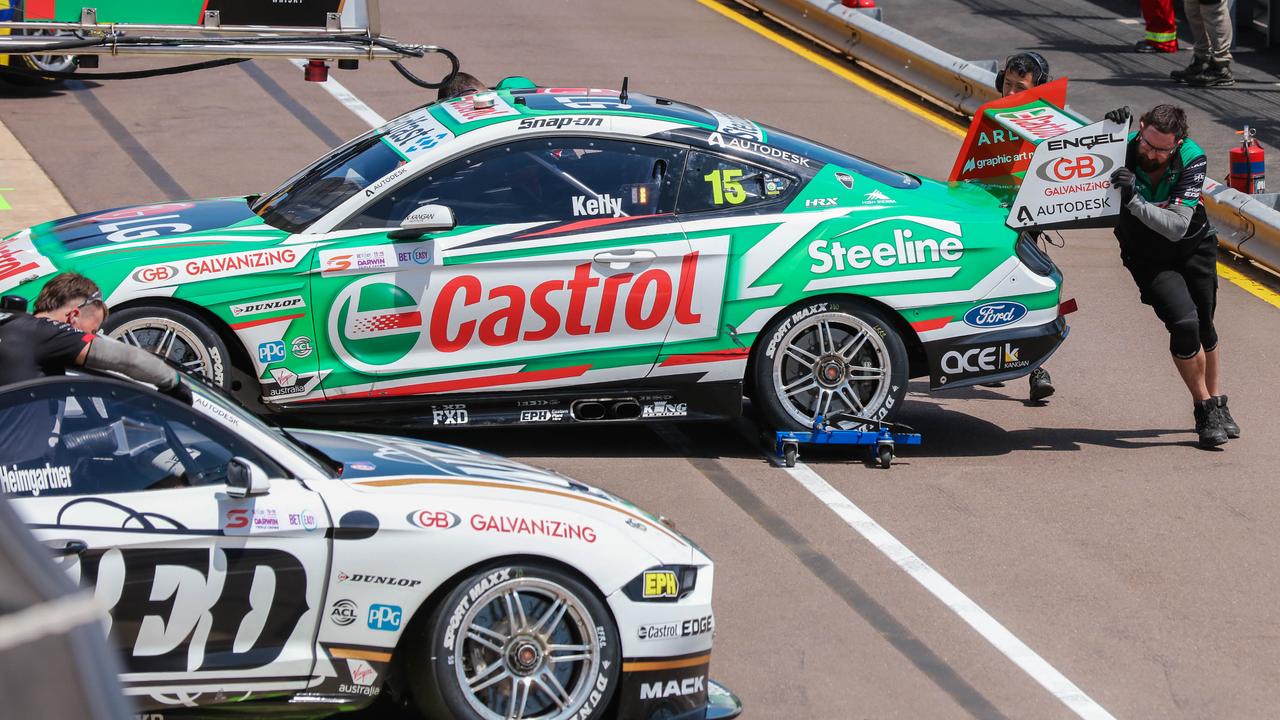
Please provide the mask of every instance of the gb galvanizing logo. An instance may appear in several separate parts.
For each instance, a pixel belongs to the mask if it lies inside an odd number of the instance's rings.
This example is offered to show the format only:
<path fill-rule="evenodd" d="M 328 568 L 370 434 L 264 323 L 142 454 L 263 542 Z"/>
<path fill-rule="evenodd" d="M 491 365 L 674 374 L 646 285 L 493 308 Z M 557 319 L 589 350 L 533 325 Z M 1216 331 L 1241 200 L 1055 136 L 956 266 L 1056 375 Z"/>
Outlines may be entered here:
<path fill-rule="evenodd" d="M 1010 301 L 985 303 L 969 310 L 963 317 L 963 322 L 971 327 L 987 329 L 1001 327 L 1015 323 L 1022 319 L 1027 313 L 1027 308 L 1020 303 Z"/>

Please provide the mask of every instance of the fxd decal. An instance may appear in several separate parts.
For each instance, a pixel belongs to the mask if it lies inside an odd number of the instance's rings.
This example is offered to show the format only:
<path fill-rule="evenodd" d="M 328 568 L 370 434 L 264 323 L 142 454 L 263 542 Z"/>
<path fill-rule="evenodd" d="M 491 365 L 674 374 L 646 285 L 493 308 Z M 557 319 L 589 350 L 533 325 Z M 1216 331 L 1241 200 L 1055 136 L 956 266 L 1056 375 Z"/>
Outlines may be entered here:
<path fill-rule="evenodd" d="M 806 168 L 810 167 L 810 159 L 805 157 L 755 141 L 732 136 L 727 137 L 719 132 L 711 132 L 708 137 L 708 142 L 710 146 L 738 150 L 758 156 L 781 160 Z"/>
<path fill-rule="evenodd" d="M 1009 301 L 989 302 L 970 309 L 963 317 L 963 322 L 967 325 L 977 328 L 992 328 L 1001 327 L 1015 323 L 1022 319 L 1027 313 L 1027 308 L 1020 303 Z"/>
<path fill-rule="evenodd" d="M 924 218 L 903 218 L 877 219 L 827 239 L 813 240 L 808 247 L 808 254 L 812 262 L 809 270 L 816 274 L 867 269 L 873 267 L 886 268 L 894 266 L 957 262 L 963 257 L 965 247 L 961 239 L 961 227 L 955 223 Z M 919 226 L 914 230 L 900 225 L 911 222 Z M 890 226 L 889 221 L 900 221 Z"/>
<path fill-rule="evenodd" d="M 451 404 L 453 405 L 432 406 L 432 413 L 433 425 L 466 425 L 469 420 L 468 410 L 464 404 Z"/>
<path fill-rule="evenodd" d="M 111 633 L 123 650 L 128 671 L 146 673 L 245 670 L 267 667 L 277 658 L 307 610 L 305 569 L 297 557 L 278 549 L 218 547 L 211 549 L 93 548 L 80 556 L 82 586 L 95 587 L 95 598 L 110 604 Z"/>
<path fill-rule="evenodd" d="M 30 238 L 30 233 L 25 231 L 7 240 L 0 241 L 0 293 L 18 285 L 54 272 L 56 268 L 47 258 L 36 250 Z"/>
<path fill-rule="evenodd" d="M 277 311 L 282 311 L 305 307 L 305 302 L 301 296 L 291 296 L 281 298 L 231 305 L 230 310 L 234 317 L 239 317 Z"/>
<path fill-rule="evenodd" d="M 347 284 L 334 299 L 327 323 L 336 356 L 349 367 L 360 372 L 381 373 L 439 368 L 561 352 L 579 352 L 714 337 L 718 332 L 726 272 L 728 236 L 698 240 L 706 251 L 688 252 L 683 242 L 663 241 L 645 244 L 660 257 L 655 263 L 624 272 L 611 271 L 593 260 L 595 249 L 543 255 L 534 263 L 501 263 L 501 272 L 484 263 L 434 266 L 429 273 L 378 274 Z"/>
<path fill-rule="evenodd" d="M 603 117 L 541 117 L 522 119 L 517 126 L 517 130 L 548 129 L 561 129 L 569 127 L 575 128 L 600 127 L 603 123 Z"/>

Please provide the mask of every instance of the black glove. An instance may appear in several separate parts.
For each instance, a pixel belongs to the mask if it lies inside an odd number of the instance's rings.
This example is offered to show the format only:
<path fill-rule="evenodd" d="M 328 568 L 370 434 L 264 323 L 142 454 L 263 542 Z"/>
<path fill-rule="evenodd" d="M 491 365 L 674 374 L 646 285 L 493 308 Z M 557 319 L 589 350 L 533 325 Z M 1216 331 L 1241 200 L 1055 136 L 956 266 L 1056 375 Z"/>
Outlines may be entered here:
<path fill-rule="evenodd" d="M 189 406 L 193 404 L 193 396 L 189 387 L 179 379 L 177 384 L 170 388 L 162 390 L 163 393 Z"/>
<path fill-rule="evenodd" d="M 1128 106 L 1124 106 L 1107 112 L 1104 116 L 1104 118 L 1120 124 L 1124 124 L 1130 119 L 1132 114 Z"/>
<path fill-rule="evenodd" d="M 1120 188 L 1122 203 L 1126 204 L 1131 200 L 1134 195 L 1136 187 L 1136 176 L 1133 171 L 1126 167 L 1121 167 L 1114 171 L 1110 177 L 1110 181 L 1113 187 Z"/>

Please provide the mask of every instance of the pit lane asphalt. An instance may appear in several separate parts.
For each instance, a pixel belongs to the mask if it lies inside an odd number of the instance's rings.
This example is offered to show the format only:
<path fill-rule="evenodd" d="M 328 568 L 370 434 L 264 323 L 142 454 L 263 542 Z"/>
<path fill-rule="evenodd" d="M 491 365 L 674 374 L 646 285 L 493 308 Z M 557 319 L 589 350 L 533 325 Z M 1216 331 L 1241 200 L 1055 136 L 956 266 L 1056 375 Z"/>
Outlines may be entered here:
<path fill-rule="evenodd" d="M 904 453 L 891 471 L 873 470 L 838 453 L 806 453 L 809 465 L 1116 717 L 1257 717 L 1269 715 L 1280 700 L 1280 627 L 1276 474 L 1280 445 L 1268 439 L 1280 372 L 1270 358 L 1280 333 L 1280 311 L 1229 283 L 1221 283 L 1218 317 L 1228 393 L 1246 436 L 1216 453 L 1194 448 L 1189 403 L 1167 358 L 1164 330 L 1138 299 L 1108 233 L 1067 233 L 1066 247 L 1054 253 L 1080 306 L 1067 343 L 1049 363 L 1059 393 L 1043 408 L 1025 404 L 1026 382 L 928 397 L 916 383 L 900 418 L 924 433 L 925 446 Z M 711 674 L 739 693 L 753 718 L 1070 717 L 1069 711 L 782 471 L 768 465 L 732 425 L 674 425 L 655 430 L 632 427 L 454 433 L 445 439 L 510 455 L 606 487 L 670 517 L 716 559 L 717 634 Z M 429 13 L 416 4 L 385 0 L 385 23 L 401 39 L 441 44 L 461 54 L 465 69 L 490 82 L 509 74 L 527 74 L 544 85 L 616 87 L 629 74 L 632 88 L 752 117 L 909 171 L 944 176 L 960 143 L 954 136 L 877 98 L 690 0 L 522 2 L 432 2 Z M 364 124 L 286 62 L 261 63 L 155 80 L 78 85 L 46 96 L 9 96 L 0 103 L 0 116 L 79 211 L 160 199 L 264 191 Z M 334 76 L 387 118 L 429 97 L 380 65 Z M 105 61 L 104 70 L 136 68 L 135 62 Z"/>

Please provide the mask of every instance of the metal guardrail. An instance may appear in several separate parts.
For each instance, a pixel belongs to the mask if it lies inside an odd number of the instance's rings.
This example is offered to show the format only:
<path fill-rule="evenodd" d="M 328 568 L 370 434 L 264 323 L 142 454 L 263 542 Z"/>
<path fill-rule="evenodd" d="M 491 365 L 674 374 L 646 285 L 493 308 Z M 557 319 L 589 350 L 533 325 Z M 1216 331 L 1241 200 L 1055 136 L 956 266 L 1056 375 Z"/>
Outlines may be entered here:
<path fill-rule="evenodd" d="M 884 74 L 902 84 L 924 93 L 940 105 L 967 116 L 973 116 L 981 105 L 1001 96 L 994 86 L 995 73 L 978 63 L 963 60 L 833 0 L 736 0 Z M 1280 194 L 1251 196 L 1207 179 L 1204 197 L 1206 209 L 1218 233 L 1220 245 L 1276 273 L 1280 273 Z"/>

